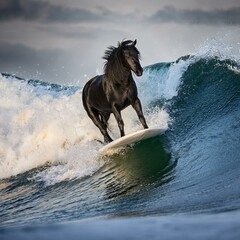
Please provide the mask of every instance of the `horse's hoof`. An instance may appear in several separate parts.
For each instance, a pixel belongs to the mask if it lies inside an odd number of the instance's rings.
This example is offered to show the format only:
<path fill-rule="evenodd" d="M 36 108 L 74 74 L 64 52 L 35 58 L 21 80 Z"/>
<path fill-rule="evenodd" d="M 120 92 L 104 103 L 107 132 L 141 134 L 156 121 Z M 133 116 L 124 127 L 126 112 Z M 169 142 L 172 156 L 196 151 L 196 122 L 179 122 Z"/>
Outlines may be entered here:
<path fill-rule="evenodd" d="M 109 138 L 104 138 L 104 142 L 107 143 L 109 143 L 113 141 L 113 138 L 112 140 L 109 136 Z"/>
<path fill-rule="evenodd" d="M 94 140 L 102 144 L 104 144 L 104 142 L 100 140 L 96 139 Z"/>

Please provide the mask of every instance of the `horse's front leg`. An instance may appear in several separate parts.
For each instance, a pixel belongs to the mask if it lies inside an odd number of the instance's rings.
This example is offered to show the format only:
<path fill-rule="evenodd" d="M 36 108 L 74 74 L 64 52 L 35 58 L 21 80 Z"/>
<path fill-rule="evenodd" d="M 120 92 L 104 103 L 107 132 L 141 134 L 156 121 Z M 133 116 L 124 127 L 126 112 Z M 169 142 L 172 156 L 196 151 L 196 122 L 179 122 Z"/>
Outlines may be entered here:
<path fill-rule="evenodd" d="M 140 121 L 144 128 L 145 129 L 149 128 L 148 127 L 148 126 L 146 122 L 145 118 L 142 111 L 141 103 L 138 97 L 136 100 L 136 102 L 135 100 L 132 104 L 132 106 L 135 110 L 138 116 Z"/>
<path fill-rule="evenodd" d="M 124 123 L 122 119 L 121 113 L 118 107 L 114 104 L 112 106 L 112 111 L 118 124 L 118 126 L 120 130 L 121 137 L 125 136 L 124 127 Z"/>

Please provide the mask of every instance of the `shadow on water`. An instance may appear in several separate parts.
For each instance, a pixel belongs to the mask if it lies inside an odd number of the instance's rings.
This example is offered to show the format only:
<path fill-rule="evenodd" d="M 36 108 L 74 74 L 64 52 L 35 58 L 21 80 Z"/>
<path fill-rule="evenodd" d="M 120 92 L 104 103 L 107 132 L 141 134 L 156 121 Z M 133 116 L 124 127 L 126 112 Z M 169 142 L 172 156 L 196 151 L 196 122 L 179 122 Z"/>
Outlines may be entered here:
<path fill-rule="evenodd" d="M 167 182 L 171 180 L 168 176 L 171 171 L 172 171 L 176 164 L 171 161 L 171 153 L 167 149 L 164 136 L 160 136 L 155 138 L 142 141 L 138 143 L 133 146 L 126 149 L 122 152 L 118 154 L 113 155 L 107 159 L 107 163 L 101 171 L 101 175 L 100 179 L 103 178 L 105 187 L 107 190 L 107 197 L 111 199 L 125 197 L 138 192 L 143 191 L 150 187 L 158 186 Z"/>

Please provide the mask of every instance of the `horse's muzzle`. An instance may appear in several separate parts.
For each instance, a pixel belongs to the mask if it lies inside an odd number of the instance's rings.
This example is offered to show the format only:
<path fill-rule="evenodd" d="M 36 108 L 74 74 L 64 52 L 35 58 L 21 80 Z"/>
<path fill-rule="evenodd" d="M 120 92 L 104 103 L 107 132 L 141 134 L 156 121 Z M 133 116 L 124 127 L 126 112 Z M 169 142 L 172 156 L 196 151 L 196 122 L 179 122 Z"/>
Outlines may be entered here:
<path fill-rule="evenodd" d="M 135 72 L 135 74 L 139 77 L 143 75 L 143 69 L 141 68 L 142 69 L 137 69 Z"/>

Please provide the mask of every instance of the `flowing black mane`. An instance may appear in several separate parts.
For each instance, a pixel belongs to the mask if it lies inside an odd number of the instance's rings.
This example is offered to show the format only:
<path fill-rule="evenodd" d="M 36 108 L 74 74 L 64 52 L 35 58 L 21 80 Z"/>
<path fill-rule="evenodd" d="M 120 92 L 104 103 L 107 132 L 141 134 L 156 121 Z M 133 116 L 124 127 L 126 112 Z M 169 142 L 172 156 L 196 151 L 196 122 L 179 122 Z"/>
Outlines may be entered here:
<path fill-rule="evenodd" d="M 118 42 L 118 47 L 110 46 L 108 48 L 105 52 L 105 56 L 104 54 L 103 59 L 107 60 L 108 62 L 111 58 L 112 57 L 113 57 L 117 51 L 118 50 L 122 50 L 122 49 L 130 44 L 134 43 L 133 42 L 132 40 L 124 40 L 126 41 Z"/>
<path fill-rule="evenodd" d="M 102 58 L 106 60 L 107 61 L 109 61 L 111 57 L 115 55 L 117 48 L 113 46 L 109 46 L 107 50 L 106 49 L 105 54 Z"/>

